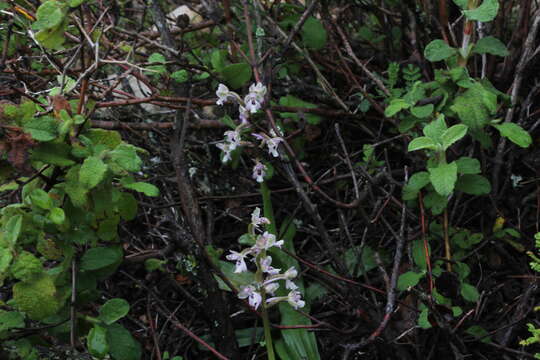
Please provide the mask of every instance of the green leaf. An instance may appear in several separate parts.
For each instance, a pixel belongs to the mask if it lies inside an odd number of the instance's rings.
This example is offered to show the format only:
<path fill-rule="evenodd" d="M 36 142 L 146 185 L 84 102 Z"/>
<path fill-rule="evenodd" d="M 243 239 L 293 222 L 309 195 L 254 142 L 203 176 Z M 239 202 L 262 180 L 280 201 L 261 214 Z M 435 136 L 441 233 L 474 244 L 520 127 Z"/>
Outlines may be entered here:
<path fill-rule="evenodd" d="M 496 112 L 497 108 L 497 95 L 486 89 L 480 83 L 476 83 L 453 101 L 455 103 L 450 107 L 452 111 L 456 112 L 461 121 L 471 129 L 474 130 L 480 130 L 487 124 L 490 122 L 490 116 Z"/>
<path fill-rule="evenodd" d="M 210 59 L 213 69 L 217 71 L 217 72 L 221 72 L 225 66 L 225 61 L 227 54 L 228 53 L 224 50 L 214 50 L 211 54 Z"/>
<path fill-rule="evenodd" d="M 50 49 L 58 49 L 62 48 L 62 46 L 66 39 L 64 33 L 67 28 L 68 22 L 69 22 L 67 17 L 65 17 L 60 25 L 50 28 L 41 30 L 35 34 L 36 40 L 44 47 Z"/>
<path fill-rule="evenodd" d="M 458 168 L 458 173 L 461 174 L 479 174 L 481 171 L 481 166 L 479 160 L 474 158 L 466 157 L 462 157 L 457 160 L 456 161 Z"/>
<path fill-rule="evenodd" d="M 411 108 L 411 112 L 415 117 L 420 118 L 426 118 L 432 114 L 434 109 L 434 105 L 432 104 L 426 104 L 428 105 L 420 106 L 415 106 Z"/>
<path fill-rule="evenodd" d="M 67 10 L 63 2 L 54 0 L 48 0 L 41 4 L 38 9 L 36 13 L 36 17 L 37 21 L 32 24 L 32 28 L 35 30 L 42 30 L 54 28 L 59 26 L 63 22 L 65 15 L 66 17 Z"/>
<path fill-rule="evenodd" d="M 400 275 L 398 280 L 397 287 L 398 290 L 401 291 L 407 290 L 408 288 L 413 287 L 418 284 L 420 280 L 424 275 L 423 273 L 417 273 L 413 271 L 409 271 Z"/>
<path fill-rule="evenodd" d="M 81 259 L 81 270 L 91 271 L 101 269 L 106 267 L 121 262 L 121 257 L 118 252 L 114 248 L 99 247 L 88 249 L 84 254 Z"/>
<path fill-rule="evenodd" d="M 441 138 L 444 133 L 447 129 L 447 124 L 446 126 L 444 115 L 441 114 L 433 121 L 425 126 L 423 130 L 424 135 L 430 138 L 434 141 L 438 143 L 442 142 Z"/>
<path fill-rule="evenodd" d="M 506 123 L 492 125 L 500 132 L 501 136 L 505 137 L 517 145 L 523 148 L 529 147 L 532 143 L 532 139 L 529 133 L 525 130 L 519 125 L 514 123 L 508 122 L 504 122 Z"/>
<path fill-rule="evenodd" d="M 58 134 L 57 129 L 57 123 L 55 119 L 51 117 L 47 116 L 40 117 L 34 118 L 26 122 L 23 127 L 25 132 L 29 133 L 33 139 L 44 142 L 54 140 Z"/>
<path fill-rule="evenodd" d="M 443 132 L 441 138 L 443 146 L 443 150 L 447 150 L 451 145 L 458 141 L 466 135 L 468 128 L 466 125 L 461 124 L 457 124 L 452 126 Z"/>
<path fill-rule="evenodd" d="M 107 130 L 103 129 L 89 129 L 88 131 L 84 132 L 84 136 L 91 140 L 94 146 L 100 144 L 106 145 L 108 149 L 112 150 L 122 143 L 121 135 L 116 131 Z"/>
<path fill-rule="evenodd" d="M 94 156 L 92 157 L 88 157 L 83 163 L 80 169 L 79 174 L 79 180 L 87 189 L 91 189 L 97 186 L 103 179 L 105 175 L 108 168 L 107 165 L 99 158 Z"/>
<path fill-rule="evenodd" d="M 442 40 L 438 39 L 430 42 L 426 47 L 424 51 L 424 55 L 428 61 L 433 62 L 441 61 L 447 59 L 456 54 L 456 49 L 451 47 L 445 42 Z"/>
<path fill-rule="evenodd" d="M 399 112 L 404 109 L 406 109 L 410 107 L 411 106 L 408 102 L 403 99 L 393 99 L 385 110 L 385 116 L 389 118 L 390 117 L 392 117 Z"/>
<path fill-rule="evenodd" d="M 429 314 L 429 309 L 426 307 L 424 307 L 421 311 L 418 318 L 418 325 L 423 329 L 428 329 L 432 327 L 432 326 L 428 318 Z"/>
<path fill-rule="evenodd" d="M 119 215 L 114 215 L 116 216 L 109 217 L 101 221 L 99 225 L 97 233 L 100 239 L 107 241 L 112 241 L 116 239 L 118 235 L 117 232 L 117 227 L 120 220 Z"/>
<path fill-rule="evenodd" d="M 407 184 L 403 188 L 403 200 L 411 200 L 416 199 L 420 190 L 424 187 L 430 183 L 429 173 L 423 171 L 414 174 L 411 176 Z"/>
<path fill-rule="evenodd" d="M 470 274 L 471 271 L 469 266 L 465 263 L 461 262 L 456 262 L 454 267 L 454 271 L 458 274 L 459 280 L 462 281 L 466 279 Z"/>
<path fill-rule="evenodd" d="M 188 76 L 188 72 L 185 70 L 178 70 L 180 71 L 176 71 L 171 74 L 171 78 L 175 81 L 179 83 L 182 83 L 187 81 L 189 77 Z"/>
<path fill-rule="evenodd" d="M 496 16 L 498 12 L 499 8 L 499 4 L 498 0 L 484 0 L 480 6 L 475 9 L 469 10 L 464 10 L 463 13 L 469 20 L 473 20 L 483 22 L 489 22 L 493 20 Z"/>
<path fill-rule="evenodd" d="M 12 329 L 20 328 L 24 328 L 25 324 L 24 319 L 24 315 L 19 312 L 13 311 L 6 311 L 0 310 L 0 334 L 5 331 Z"/>
<path fill-rule="evenodd" d="M 121 194 L 120 198 L 117 203 L 117 207 L 119 215 L 125 220 L 129 221 L 134 219 L 136 217 L 138 208 L 138 203 L 134 196 L 129 193 L 125 192 Z"/>
<path fill-rule="evenodd" d="M 408 151 L 410 152 L 423 149 L 428 149 L 433 150 L 437 149 L 437 145 L 432 139 L 428 137 L 423 136 L 414 139 L 409 143 L 408 147 Z"/>
<path fill-rule="evenodd" d="M 71 8 L 74 8 L 84 3 L 87 0 L 69 0 L 69 2 L 68 3 Z"/>
<path fill-rule="evenodd" d="M 115 360 L 140 360 L 142 353 L 140 344 L 133 338 L 129 331 L 122 326 L 115 323 L 107 327 L 107 341 L 109 344 L 110 348 L 109 352 Z"/>
<path fill-rule="evenodd" d="M 135 146 L 121 143 L 114 150 L 109 153 L 111 160 L 117 165 L 124 170 L 130 172 L 136 172 L 140 171 L 142 161 L 138 155 Z"/>
<path fill-rule="evenodd" d="M 466 9 L 467 8 L 467 4 L 468 0 L 454 0 L 452 1 L 462 9 Z"/>
<path fill-rule="evenodd" d="M 327 33 L 324 27 L 319 20 L 312 16 L 309 16 L 305 22 L 301 30 L 301 34 L 303 42 L 307 47 L 313 50 L 319 50 L 325 47 L 327 40 Z"/>
<path fill-rule="evenodd" d="M 491 336 L 485 336 L 489 334 L 485 329 L 480 326 L 476 325 L 469 327 L 465 332 L 468 334 L 473 336 L 477 338 L 482 338 L 480 341 L 484 343 L 491 343 L 492 341 Z"/>
<path fill-rule="evenodd" d="M 429 168 L 428 170 L 430 174 L 430 180 L 437 193 L 443 196 L 448 196 L 453 192 L 455 184 L 457 180 L 457 164 L 454 162 L 447 164 L 439 164 L 439 166 L 433 168 Z"/>
<path fill-rule="evenodd" d="M 252 76 L 252 69 L 250 65 L 246 63 L 236 63 L 224 67 L 221 73 L 226 83 L 233 89 L 237 89 L 243 86 L 249 82 Z"/>
<path fill-rule="evenodd" d="M 13 255 L 11 250 L 9 249 L 2 248 L 0 252 L 0 285 L 2 285 L 3 276 L 7 271 L 13 259 Z"/>
<path fill-rule="evenodd" d="M 12 265 L 11 269 L 11 273 L 14 278 L 24 281 L 30 281 L 36 276 L 40 275 L 44 271 L 43 266 L 41 261 L 31 253 L 27 251 L 22 251 L 16 258 Z"/>
<path fill-rule="evenodd" d="M 476 302 L 479 298 L 479 294 L 478 290 L 474 286 L 467 283 L 462 283 L 461 288 L 461 294 L 463 298 L 467 301 L 472 302 Z"/>
<path fill-rule="evenodd" d="M 479 40 L 474 47 L 473 52 L 480 54 L 490 54 L 503 57 L 508 56 L 509 52 L 505 45 L 498 39 L 492 36 L 488 36 Z"/>
<path fill-rule="evenodd" d="M 48 217 L 55 225 L 61 225 L 65 223 L 66 217 L 63 209 L 58 207 L 55 207 L 50 210 Z"/>
<path fill-rule="evenodd" d="M 31 159 L 36 161 L 40 161 L 46 164 L 54 165 L 63 167 L 64 166 L 70 166 L 76 163 L 70 157 L 71 148 L 69 145 L 62 143 L 42 143 L 33 149 L 32 152 Z"/>
<path fill-rule="evenodd" d="M 288 95 L 280 98 L 279 103 L 282 106 L 296 107 L 313 108 L 318 108 L 315 104 L 304 101 L 292 95 Z M 304 114 L 306 121 L 310 124 L 315 125 L 319 124 L 322 120 L 321 116 L 306 113 Z M 297 113 L 282 112 L 280 114 L 282 118 L 289 118 L 299 122 L 300 119 Z"/>
<path fill-rule="evenodd" d="M 53 277 L 45 274 L 43 274 L 29 282 L 18 282 L 13 287 L 13 300 L 17 309 L 25 313 L 31 320 L 41 320 L 55 314 L 63 304 L 60 303 L 57 298 L 57 291 L 54 282 Z"/>
<path fill-rule="evenodd" d="M 122 184 L 124 188 L 137 191 L 137 192 L 141 192 L 148 196 L 154 197 L 159 196 L 159 189 L 155 186 L 151 184 L 142 182 L 135 182 L 133 183 L 128 184 L 126 183 Z"/>
<path fill-rule="evenodd" d="M 433 215 L 437 215 L 441 214 L 446 207 L 448 203 L 448 199 L 446 196 L 442 196 L 437 193 L 438 192 L 430 191 L 432 192 L 428 192 L 424 198 L 424 204 L 427 209 L 430 209 Z"/>
<path fill-rule="evenodd" d="M 488 195 L 491 191 L 491 186 L 489 181 L 484 177 L 480 175 L 474 174 L 461 175 L 456 184 L 456 190 L 462 191 L 465 193 L 472 195 Z"/>
<path fill-rule="evenodd" d="M 87 344 L 88 350 L 91 355 L 100 359 L 104 358 L 108 354 L 109 350 L 109 346 L 107 342 L 107 330 L 99 325 L 95 325 L 89 332 L 87 339 Z"/>
<path fill-rule="evenodd" d="M 9 218 L 3 230 L 3 239 L 10 247 L 14 247 L 20 235 L 22 227 L 22 222 L 23 218 L 21 214 L 15 215 Z"/>
<path fill-rule="evenodd" d="M 51 198 L 47 192 L 46 192 L 42 189 L 37 189 L 33 190 L 29 197 L 33 205 L 46 210 L 50 209 L 53 207 L 53 203 Z"/>
<path fill-rule="evenodd" d="M 110 325 L 115 322 L 127 315 L 130 309 L 130 305 L 126 300 L 119 298 L 115 298 L 107 301 L 100 309 L 98 318 L 106 324 Z"/>

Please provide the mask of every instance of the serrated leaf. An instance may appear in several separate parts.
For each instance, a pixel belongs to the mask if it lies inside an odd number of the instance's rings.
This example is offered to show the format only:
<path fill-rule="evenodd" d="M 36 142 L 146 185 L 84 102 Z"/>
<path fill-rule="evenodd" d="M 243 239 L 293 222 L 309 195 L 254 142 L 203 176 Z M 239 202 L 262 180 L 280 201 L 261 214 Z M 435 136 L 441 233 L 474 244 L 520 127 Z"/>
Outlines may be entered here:
<path fill-rule="evenodd" d="M 84 254 L 81 259 L 81 270 L 85 270 L 88 271 L 101 269 L 106 267 L 120 262 L 121 258 L 116 250 L 112 248 L 100 247 L 88 249 Z"/>
<path fill-rule="evenodd" d="M 115 322 L 127 315 L 130 309 L 130 305 L 126 300 L 119 298 L 109 299 L 100 309 L 98 319 L 104 322 L 105 324 L 110 325 Z"/>
<path fill-rule="evenodd" d="M 79 180 L 87 189 L 91 189 L 97 186 L 103 179 L 106 173 L 108 168 L 106 164 L 98 157 L 93 156 L 87 158 L 83 163 L 80 169 L 79 174 Z"/>
<path fill-rule="evenodd" d="M 89 129 L 88 131 L 84 132 L 84 136 L 91 140 L 92 144 L 95 145 L 101 144 L 106 145 L 108 149 L 112 150 L 122 143 L 121 135 L 116 131 L 107 130 L 103 129 L 95 129 Z"/>
<path fill-rule="evenodd" d="M 421 273 L 417 273 L 413 271 L 409 271 L 400 275 L 397 284 L 397 288 L 399 291 L 403 291 L 408 289 L 409 287 L 413 287 L 418 284 L 420 280 L 420 279 L 425 275 Z"/>
<path fill-rule="evenodd" d="M 107 327 L 107 339 L 110 348 L 109 352 L 115 360 L 140 360 L 142 353 L 140 344 L 133 338 L 129 331 L 119 324 L 113 324 Z"/>
<path fill-rule="evenodd" d="M 54 140 L 58 134 L 57 127 L 57 123 L 55 119 L 51 117 L 47 116 L 40 117 L 34 118 L 26 122 L 23 127 L 25 132 L 29 133 L 33 139 L 44 142 Z"/>
<path fill-rule="evenodd" d="M 473 51 L 474 53 L 483 54 L 490 54 L 503 57 L 509 55 L 509 52 L 505 45 L 498 39 L 492 36 L 488 36 L 479 40 L 475 45 Z"/>
<path fill-rule="evenodd" d="M 410 152 L 418 150 L 425 149 L 435 150 L 437 147 L 437 145 L 431 138 L 423 136 L 424 137 L 419 137 L 414 139 L 409 143 L 408 147 L 408 151 Z"/>
<path fill-rule="evenodd" d="M 221 73 L 226 83 L 233 89 L 237 89 L 243 86 L 249 82 L 252 76 L 252 69 L 250 65 L 246 63 L 238 63 L 236 64 L 232 64 L 224 67 Z"/>
<path fill-rule="evenodd" d="M 322 49 L 326 45 L 327 39 L 327 33 L 324 27 L 321 22 L 316 18 L 310 15 L 305 22 L 301 30 L 301 34 L 303 43 L 309 48 L 313 50 L 318 50 Z"/>
<path fill-rule="evenodd" d="M 475 83 L 472 87 L 468 89 L 461 95 L 456 98 L 453 105 L 451 105 L 451 110 L 457 113 L 461 121 L 471 129 L 474 130 L 480 130 L 487 124 L 490 122 L 490 115 L 495 113 L 497 109 L 497 96 L 490 91 L 485 89 L 480 83 Z"/>
<path fill-rule="evenodd" d="M 499 4 L 498 0 L 483 0 L 482 4 L 475 9 L 469 10 L 464 10 L 463 13 L 469 20 L 473 20 L 483 22 L 489 22 L 493 20 L 496 16 L 498 12 L 499 8 Z"/>
<path fill-rule="evenodd" d="M 479 294 L 478 290 L 474 286 L 467 283 L 462 283 L 461 288 L 461 294 L 463 298 L 467 301 L 472 302 L 476 302 L 479 298 Z"/>
<path fill-rule="evenodd" d="M 411 176 L 408 182 L 403 189 L 403 200 L 412 200 L 416 198 L 420 190 L 424 187 L 430 183 L 429 173 L 423 171 L 414 174 Z"/>
<path fill-rule="evenodd" d="M 446 196 L 450 195 L 453 191 L 457 180 L 457 164 L 454 162 L 447 164 L 440 164 L 436 167 L 428 169 L 430 176 L 430 180 L 437 193 L 442 196 Z"/>
<path fill-rule="evenodd" d="M 94 327 L 89 331 L 87 339 L 87 344 L 88 350 L 91 355 L 100 359 L 104 358 L 108 354 L 109 350 L 109 345 L 108 345 L 106 336 L 107 334 L 107 330 L 99 325 L 94 325 Z"/>
<path fill-rule="evenodd" d="M 411 105 L 406 101 L 403 99 L 393 99 L 385 110 L 385 116 L 387 117 L 391 117 L 395 115 L 399 112 L 404 109 L 408 109 Z"/>
<path fill-rule="evenodd" d="M 159 189 L 155 186 L 151 184 L 142 182 L 134 182 L 136 183 L 124 184 L 123 183 L 124 188 L 144 193 L 146 196 L 150 196 L 152 197 L 159 196 Z"/>
<path fill-rule="evenodd" d="M 447 130 L 447 124 L 446 126 L 444 115 L 441 114 L 441 115 L 437 117 L 437 119 L 426 125 L 423 129 L 423 131 L 424 135 L 432 139 L 436 142 L 439 143 L 441 142 L 441 137 L 443 133 Z"/>
<path fill-rule="evenodd" d="M 494 124 L 493 126 L 500 132 L 501 136 L 505 137 L 517 145 L 523 148 L 529 147 L 532 143 L 532 139 L 529 133 L 522 128 L 522 127 L 517 124 L 509 122 L 507 122 L 500 124 Z"/>
<path fill-rule="evenodd" d="M 47 164 L 59 166 L 70 166 L 76 163 L 70 157 L 71 148 L 68 144 L 52 143 L 42 143 L 32 150 L 31 160 L 40 161 Z"/>
<path fill-rule="evenodd" d="M 426 118 L 432 114 L 434 109 L 434 105 L 432 104 L 426 104 L 428 105 L 420 106 L 415 106 L 411 108 L 411 112 L 415 117 L 420 118 Z"/>
<path fill-rule="evenodd" d="M 446 150 L 453 144 L 465 136 L 467 132 L 468 128 L 466 125 L 461 124 L 457 124 L 452 126 L 443 132 L 441 136 L 442 143 L 443 145 L 443 149 Z"/>
<path fill-rule="evenodd" d="M 49 0 L 42 3 L 39 7 L 36 13 L 36 20 L 32 25 L 33 30 L 42 30 L 49 29 L 57 27 L 62 23 L 67 12 L 67 10 L 63 2 L 55 0 Z"/>
<path fill-rule="evenodd" d="M 24 328 L 25 324 L 24 319 L 24 315 L 19 312 L 15 311 L 6 311 L 0 310 L 0 334 L 3 332 L 11 329 Z"/>
<path fill-rule="evenodd" d="M 456 49 L 451 47 L 443 40 L 438 39 L 432 41 L 428 44 L 424 50 L 424 55 L 428 61 L 433 62 L 441 61 L 447 59 L 456 54 Z"/>
<path fill-rule="evenodd" d="M 491 193 L 491 186 L 489 181 L 484 177 L 480 175 L 474 174 L 461 175 L 456 184 L 456 190 L 462 191 L 465 193 L 472 195 L 485 195 Z"/>
<path fill-rule="evenodd" d="M 457 160 L 456 161 L 458 168 L 458 173 L 461 174 L 478 174 L 481 172 L 481 168 L 479 160 L 474 158 L 466 157 L 462 157 Z"/>
<path fill-rule="evenodd" d="M 142 161 L 138 155 L 135 146 L 127 144 L 119 144 L 114 150 L 109 153 L 110 158 L 117 165 L 124 170 L 130 172 L 139 172 L 142 164 Z"/>

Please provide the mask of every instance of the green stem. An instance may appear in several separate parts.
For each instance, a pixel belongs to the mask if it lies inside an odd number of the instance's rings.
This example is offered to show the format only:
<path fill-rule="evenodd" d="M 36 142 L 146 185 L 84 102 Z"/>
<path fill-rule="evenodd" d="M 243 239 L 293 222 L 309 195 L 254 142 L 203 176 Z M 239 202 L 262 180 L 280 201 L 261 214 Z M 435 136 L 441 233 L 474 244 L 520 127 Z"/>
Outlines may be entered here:
<path fill-rule="evenodd" d="M 271 331 L 270 320 L 269 322 L 268 312 L 265 304 L 266 298 L 265 294 L 263 294 L 262 297 L 262 315 L 264 331 L 265 340 L 267 351 L 268 356 L 268 360 L 275 360 L 275 356 L 274 351 L 272 338 Z"/>

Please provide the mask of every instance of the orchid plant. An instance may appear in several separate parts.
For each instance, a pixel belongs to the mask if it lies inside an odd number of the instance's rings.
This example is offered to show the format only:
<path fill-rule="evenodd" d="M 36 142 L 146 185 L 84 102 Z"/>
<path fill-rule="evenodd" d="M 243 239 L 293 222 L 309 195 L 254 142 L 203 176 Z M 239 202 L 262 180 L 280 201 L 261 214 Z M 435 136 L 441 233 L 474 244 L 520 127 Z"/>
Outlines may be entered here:
<path fill-rule="evenodd" d="M 261 215 L 261 209 L 256 207 L 251 216 L 251 222 L 248 227 L 249 235 L 255 240 L 254 245 L 239 252 L 232 250 L 225 258 L 235 262 L 235 273 L 247 272 L 249 260 L 254 264 L 256 269 L 254 282 L 240 287 L 238 294 L 238 298 L 247 300 L 250 306 L 256 310 L 261 308 L 265 337 L 266 346 L 268 350 L 268 359 L 275 359 L 268 315 L 268 309 L 281 302 L 287 302 L 295 309 L 301 308 L 305 306 L 302 296 L 293 280 L 299 274 L 293 266 L 283 272 L 279 269 L 272 266 L 272 258 L 267 251 L 274 247 L 281 248 L 284 242 L 283 240 L 276 241 L 276 236 L 261 229 L 261 225 L 267 225 L 271 222 Z M 276 291 L 280 288 L 280 282 L 284 282 L 285 288 L 289 291 L 287 296 L 275 296 Z"/>
<path fill-rule="evenodd" d="M 242 141 L 242 137 L 243 133 L 248 134 L 248 130 L 251 126 L 249 120 L 251 114 L 255 114 L 261 109 L 264 102 L 267 91 L 266 87 L 260 82 L 249 86 L 249 93 L 243 98 L 235 92 L 230 90 L 223 84 L 219 84 L 216 94 L 218 97 L 216 104 L 221 106 L 228 102 L 232 102 L 238 104 L 239 116 L 240 124 L 233 130 L 226 131 L 224 134 L 224 140 L 215 145 L 223 152 L 222 162 L 226 163 L 232 160 L 232 152 L 243 145 L 254 146 L 252 142 L 248 141 Z M 260 142 L 260 147 L 266 147 L 269 154 L 275 158 L 279 157 L 279 145 L 284 139 L 273 130 L 270 130 L 268 134 L 251 133 L 252 137 Z M 257 182 L 262 183 L 266 175 L 267 167 L 257 159 L 253 168 L 253 177 Z"/>

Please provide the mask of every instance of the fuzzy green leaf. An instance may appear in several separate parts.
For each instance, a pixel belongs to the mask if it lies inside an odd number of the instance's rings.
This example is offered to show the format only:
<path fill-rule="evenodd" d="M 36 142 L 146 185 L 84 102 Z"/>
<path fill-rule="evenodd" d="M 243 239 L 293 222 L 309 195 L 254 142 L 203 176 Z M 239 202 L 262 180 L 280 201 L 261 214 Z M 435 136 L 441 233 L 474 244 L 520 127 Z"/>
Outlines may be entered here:
<path fill-rule="evenodd" d="M 457 160 L 456 161 L 458 168 L 458 173 L 461 174 L 478 174 L 481 172 L 481 168 L 479 160 L 474 158 L 466 157 L 462 157 Z"/>
<path fill-rule="evenodd" d="M 508 122 L 500 124 L 494 124 L 493 126 L 500 132 L 501 136 L 505 137 L 517 145 L 523 148 L 529 147 L 532 143 L 532 139 L 529 133 L 517 124 Z"/>
<path fill-rule="evenodd" d="M 462 175 L 458 180 L 456 184 L 456 190 L 462 191 L 465 193 L 473 195 L 485 195 L 491 193 L 491 186 L 489 181 L 484 177 L 480 175 L 474 174 L 468 174 L 466 175 Z"/>
<path fill-rule="evenodd" d="M 393 99 L 385 110 L 385 116 L 389 118 L 395 115 L 402 110 L 405 109 L 409 108 L 411 106 L 408 102 L 403 99 Z"/>
<path fill-rule="evenodd" d="M 10 217 L 6 224 L 4 228 L 3 237 L 4 241 L 11 247 L 14 247 L 20 235 L 22 227 L 22 221 L 23 219 L 22 215 L 15 215 Z"/>
<path fill-rule="evenodd" d="M 79 180 L 87 189 L 91 189 L 97 186 L 103 179 L 106 173 L 108 166 L 99 158 L 94 156 L 92 157 L 88 157 L 83 163 L 80 169 L 79 174 Z"/>
<path fill-rule="evenodd" d="M 426 104 L 428 105 L 420 106 L 416 106 L 411 108 L 411 112 L 415 117 L 420 118 L 426 118 L 432 114 L 434 109 L 434 105 L 432 104 Z"/>
<path fill-rule="evenodd" d="M 447 150 L 451 145 L 458 141 L 466 135 L 468 128 L 466 125 L 461 124 L 457 124 L 452 126 L 446 130 L 444 132 L 441 136 L 443 146 L 443 150 Z"/>
<path fill-rule="evenodd" d="M 499 4 L 498 0 L 484 0 L 480 6 L 475 9 L 469 10 L 464 10 L 463 12 L 466 17 L 470 20 L 478 21 L 483 22 L 489 22 L 493 20 L 496 16 L 498 12 L 499 8 Z"/>
<path fill-rule="evenodd" d="M 136 147 L 132 145 L 126 144 L 119 144 L 114 150 L 109 153 L 111 160 L 117 165 L 124 170 L 130 172 L 136 172 L 140 171 L 142 161 L 137 153 Z"/>
<path fill-rule="evenodd" d="M 429 173 L 423 171 L 414 174 L 411 176 L 407 184 L 403 188 L 403 200 L 412 200 L 416 198 L 420 190 L 424 187 L 430 183 Z"/>
<path fill-rule="evenodd" d="M 126 300 L 119 298 L 109 299 L 104 305 L 102 305 L 99 311 L 99 316 L 98 318 L 106 324 L 110 325 L 115 322 L 127 315 L 130 309 L 130 305 Z"/>
<path fill-rule="evenodd" d="M 423 136 L 424 137 L 419 137 L 414 139 L 409 143 L 408 147 L 408 151 L 410 152 L 423 149 L 428 149 L 433 150 L 437 148 L 437 145 L 431 138 Z"/>
<path fill-rule="evenodd" d="M 480 130 L 487 124 L 490 122 L 490 116 L 496 112 L 497 108 L 497 95 L 486 89 L 480 84 L 480 83 L 476 83 L 461 95 L 456 98 L 453 105 L 451 106 L 451 110 L 455 111 L 463 123 L 473 130 Z"/>
<path fill-rule="evenodd" d="M 43 143 L 33 149 L 31 157 L 32 160 L 40 161 L 47 164 L 59 166 L 72 166 L 75 162 L 71 158 L 70 154 L 71 150 L 70 146 L 66 144 L 54 143 Z"/>
<path fill-rule="evenodd" d="M 30 195 L 30 199 L 33 205 L 46 210 L 51 209 L 53 206 L 52 198 L 49 195 L 49 194 L 42 189 L 34 189 Z"/>
<path fill-rule="evenodd" d="M 442 143 L 441 138 L 444 133 L 447 129 L 447 125 L 446 125 L 444 116 L 440 115 L 439 117 L 424 127 L 423 130 L 424 135 L 432 139 L 438 143 Z"/>
<path fill-rule="evenodd" d="M 443 196 L 448 196 L 453 192 L 457 178 L 457 164 L 454 162 L 447 164 L 441 164 L 436 167 L 428 169 L 430 176 L 430 180 L 437 193 Z"/>
<path fill-rule="evenodd" d="M 175 81 L 179 83 L 182 83 L 187 81 L 189 77 L 188 76 L 188 72 L 185 70 L 178 70 L 180 71 L 176 71 L 171 74 L 171 78 Z"/>
<path fill-rule="evenodd" d="M 30 134 L 35 140 L 44 142 L 54 140 L 58 134 L 57 129 L 57 123 L 55 119 L 48 116 L 44 116 L 31 119 L 24 124 L 24 131 Z"/>
<path fill-rule="evenodd" d="M 61 225 L 65 222 L 66 218 L 63 208 L 56 207 L 51 209 L 48 216 L 51 221 L 55 224 L 57 225 Z"/>
<path fill-rule="evenodd" d="M 128 184 L 126 183 L 123 184 L 124 188 L 137 191 L 137 192 L 141 192 L 148 196 L 154 197 L 159 196 L 159 189 L 155 186 L 151 184 L 142 182 L 136 182 Z"/>
<path fill-rule="evenodd" d="M 488 36 L 479 40 L 474 47 L 473 52 L 480 54 L 490 54 L 503 57 L 509 55 L 509 52 L 505 45 L 498 39 L 492 36 Z"/>
<path fill-rule="evenodd" d="M 424 51 L 424 55 L 428 61 L 433 62 L 441 61 L 447 59 L 456 54 L 456 49 L 451 47 L 443 40 L 438 39 L 434 40 L 427 45 Z"/>
<path fill-rule="evenodd" d="M 29 318 L 33 320 L 41 320 L 54 314 L 58 311 L 61 305 L 57 298 L 57 291 L 52 277 L 43 273 L 42 275 L 30 282 L 18 282 L 13 287 L 13 300 L 17 309 L 26 313 Z"/>
<path fill-rule="evenodd" d="M 57 27 L 62 23 L 67 12 L 66 6 L 63 2 L 55 0 L 49 0 L 42 3 L 39 7 L 36 13 L 36 19 L 37 21 L 33 23 L 32 28 L 35 30 L 42 30 L 49 29 Z"/>

